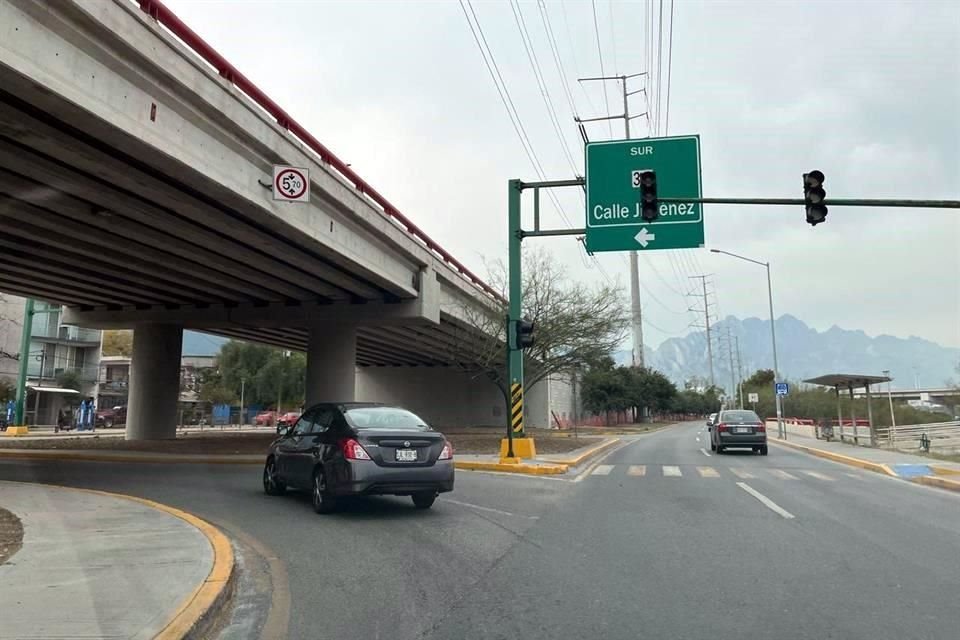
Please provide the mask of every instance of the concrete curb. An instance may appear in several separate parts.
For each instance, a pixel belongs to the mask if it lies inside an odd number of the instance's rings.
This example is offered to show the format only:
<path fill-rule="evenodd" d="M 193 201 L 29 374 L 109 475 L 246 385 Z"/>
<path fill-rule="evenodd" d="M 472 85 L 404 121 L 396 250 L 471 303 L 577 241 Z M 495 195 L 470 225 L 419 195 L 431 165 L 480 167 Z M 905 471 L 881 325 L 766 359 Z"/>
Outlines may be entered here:
<path fill-rule="evenodd" d="M 467 461 L 455 461 L 454 465 L 456 469 L 479 471 L 490 471 L 529 475 L 553 475 L 566 473 L 568 469 L 567 465 L 563 464 L 511 464 L 495 462 Z"/>
<path fill-rule="evenodd" d="M 893 477 L 899 477 L 888 465 L 869 461 L 815 448 L 774 439 L 768 439 L 768 442 L 784 447 L 800 450 L 812 455 L 859 468 L 872 471 Z"/>
<path fill-rule="evenodd" d="M 151 454 L 137 455 L 123 454 L 113 455 L 81 450 L 21 449 L 0 449 L 0 458 L 44 460 L 60 460 L 106 462 L 126 462 L 182 464 L 262 464 L 266 455 L 234 454 L 230 455 L 206 456 L 171 454 Z"/>
<path fill-rule="evenodd" d="M 947 468 L 934 465 L 928 465 L 934 474 L 940 476 L 960 476 L 960 469 Z"/>
<path fill-rule="evenodd" d="M 939 488 L 956 492 L 960 492 L 960 481 L 948 479 L 948 478 L 937 476 L 920 476 L 910 479 L 914 482 L 925 485 L 937 487 Z"/>
<path fill-rule="evenodd" d="M 550 458 L 550 462 L 552 462 L 570 467 L 576 467 L 603 451 L 611 447 L 620 442 L 620 438 L 612 438 L 604 441 L 582 453 L 574 458 L 564 459 Z"/>
<path fill-rule="evenodd" d="M 173 507 L 147 499 L 125 494 L 53 484 L 23 482 L 19 484 L 30 484 L 129 500 L 169 514 L 183 520 L 200 531 L 210 543 L 213 554 L 213 563 L 206 579 L 183 600 L 158 634 L 154 636 L 154 640 L 181 640 L 200 636 L 204 631 L 204 627 L 228 600 L 234 577 L 235 561 L 231 542 L 220 530 L 197 516 Z"/>

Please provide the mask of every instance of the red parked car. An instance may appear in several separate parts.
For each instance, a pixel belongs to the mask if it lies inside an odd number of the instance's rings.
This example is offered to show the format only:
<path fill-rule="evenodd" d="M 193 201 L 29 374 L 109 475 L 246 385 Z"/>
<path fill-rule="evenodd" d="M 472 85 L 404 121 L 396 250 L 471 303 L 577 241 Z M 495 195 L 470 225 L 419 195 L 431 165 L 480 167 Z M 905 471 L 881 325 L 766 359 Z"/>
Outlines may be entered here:
<path fill-rule="evenodd" d="M 281 414 L 277 422 L 277 426 L 278 430 L 289 426 L 293 426 L 301 416 L 300 412 L 287 412 L 282 414 Z"/>
<path fill-rule="evenodd" d="M 269 426 L 273 424 L 275 420 L 276 413 L 273 411 L 265 411 L 260 413 L 255 416 L 254 422 L 256 426 Z"/>

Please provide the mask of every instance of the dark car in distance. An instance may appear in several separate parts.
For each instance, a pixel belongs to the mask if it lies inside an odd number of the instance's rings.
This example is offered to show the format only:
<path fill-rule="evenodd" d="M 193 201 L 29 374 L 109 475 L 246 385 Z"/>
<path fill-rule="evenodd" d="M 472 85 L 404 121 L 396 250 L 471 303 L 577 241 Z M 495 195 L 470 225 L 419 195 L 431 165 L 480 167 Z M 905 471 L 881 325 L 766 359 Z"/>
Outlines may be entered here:
<path fill-rule="evenodd" d="M 756 413 L 750 410 L 722 410 L 716 417 L 713 425 L 709 427 L 711 436 L 711 450 L 719 454 L 730 448 L 748 448 L 763 455 L 768 455 L 768 449 L 765 424 Z"/>
<path fill-rule="evenodd" d="M 292 427 L 286 430 L 270 446 L 263 472 L 263 488 L 268 495 L 280 495 L 289 487 L 311 492 L 314 510 L 318 513 L 328 513 L 336 509 L 338 498 L 350 496 L 385 495 L 411 496 L 415 507 L 425 509 L 431 507 L 439 493 L 452 491 L 454 484 L 453 447 L 441 433 L 434 430 L 420 417 L 402 408 L 376 403 L 320 403 L 307 409 Z"/>

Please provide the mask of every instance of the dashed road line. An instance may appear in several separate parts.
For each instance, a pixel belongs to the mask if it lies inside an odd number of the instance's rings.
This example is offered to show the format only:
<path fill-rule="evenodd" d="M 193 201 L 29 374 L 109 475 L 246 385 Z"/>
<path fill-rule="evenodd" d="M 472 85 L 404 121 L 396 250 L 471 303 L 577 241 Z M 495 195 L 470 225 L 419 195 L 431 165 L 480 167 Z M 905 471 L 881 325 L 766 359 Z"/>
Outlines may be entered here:
<path fill-rule="evenodd" d="M 662 469 L 663 476 L 668 477 L 682 477 L 682 473 L 679 466 L 669 466 L 665 465 Z"/>
<path fill-rule="evenodd" d="M 769 469 L 770 473 L 782 479 L 789 480 L 796 480 L 797 477 L 783 470 L 779 469 Z"/>
<path fill-rule="evenodd" d="M 628 468 L 628 475 L 633 476 L 646 476 L 646 465 L 630 465 Z"/>
<path fill-rule="evenodd" d="M 498 509 L 459 501 L 444 497 L 440 497 L 441 501 L 469 508 L 498 514 L 513 517 L 521 517 L 531 519 L 538 519 L 538 516 L 531 516 L 519 514 L 515 514 L 510 512 Z"/>
<path fill-rule="evenodd" d="M 805 470 L 802 472 L 811 477 L 826 481 L 832 481 L 834 479 L 824 474 L 822 474 L 816 471 Z"/>
<path fill-rule="evenodd" d="M 719 478 L 720 476 L 716 469 L 712 467 L 706 467 L 698 466 L 697 470 L 701 477 L 708 478 Z"/>
<path fill-rule="evenodd" d="M 700 452 L 704 454 L 705 456 L 710 457 L 711 457 L 711 453 L 707 452 L 705 448 L 700 448 Z"/>
<path fill-rule="evenodd" d="M 738 468 L 730 468 L 730 470 L 733 474 L 742 479 L 753 479 L 757 477 L 748 471 L 744 469 Z"/>
<path fill-rule="evenodd" d="M 609 475 L 613 469 L 615 465 L 599 465 L 591 471 L 591 475 Z"/>
<path fill-rule="evenodd" d="M 787 519 L 793 519 L 795 516 L 778 505 L 768 497 L 757 491 L 744 482 L 737 482 L 736 484 L 741 488 L 754 497 L 767 507 L 784 518 Z"/>

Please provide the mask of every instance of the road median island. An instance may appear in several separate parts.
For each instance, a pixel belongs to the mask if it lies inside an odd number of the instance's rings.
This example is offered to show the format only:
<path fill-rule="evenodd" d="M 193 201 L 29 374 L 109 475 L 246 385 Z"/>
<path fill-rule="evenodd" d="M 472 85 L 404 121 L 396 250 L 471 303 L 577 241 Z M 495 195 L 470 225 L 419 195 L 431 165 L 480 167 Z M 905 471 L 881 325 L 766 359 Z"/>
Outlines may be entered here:
<path fill-rule="evenodd" d="M 220 612 L 229 602 L 234 576 L 234 557 L 231 542 L 219 529 L 190 513 L 143 498 L 104 491 L 22 482 L 0 482 L 0 501 L 22 520 L 24 543 L 14 562 L 4 565 L 4 580 L 0 581 L 0 601 L 4 602 L 3 629 L 13 637 L 138 637 L 165 640 L 206 637 Z M 57 606 L 50 607 L 50 593 L 57 593 Z M 106 525 L 110 535 L 102 535 Z"/>

